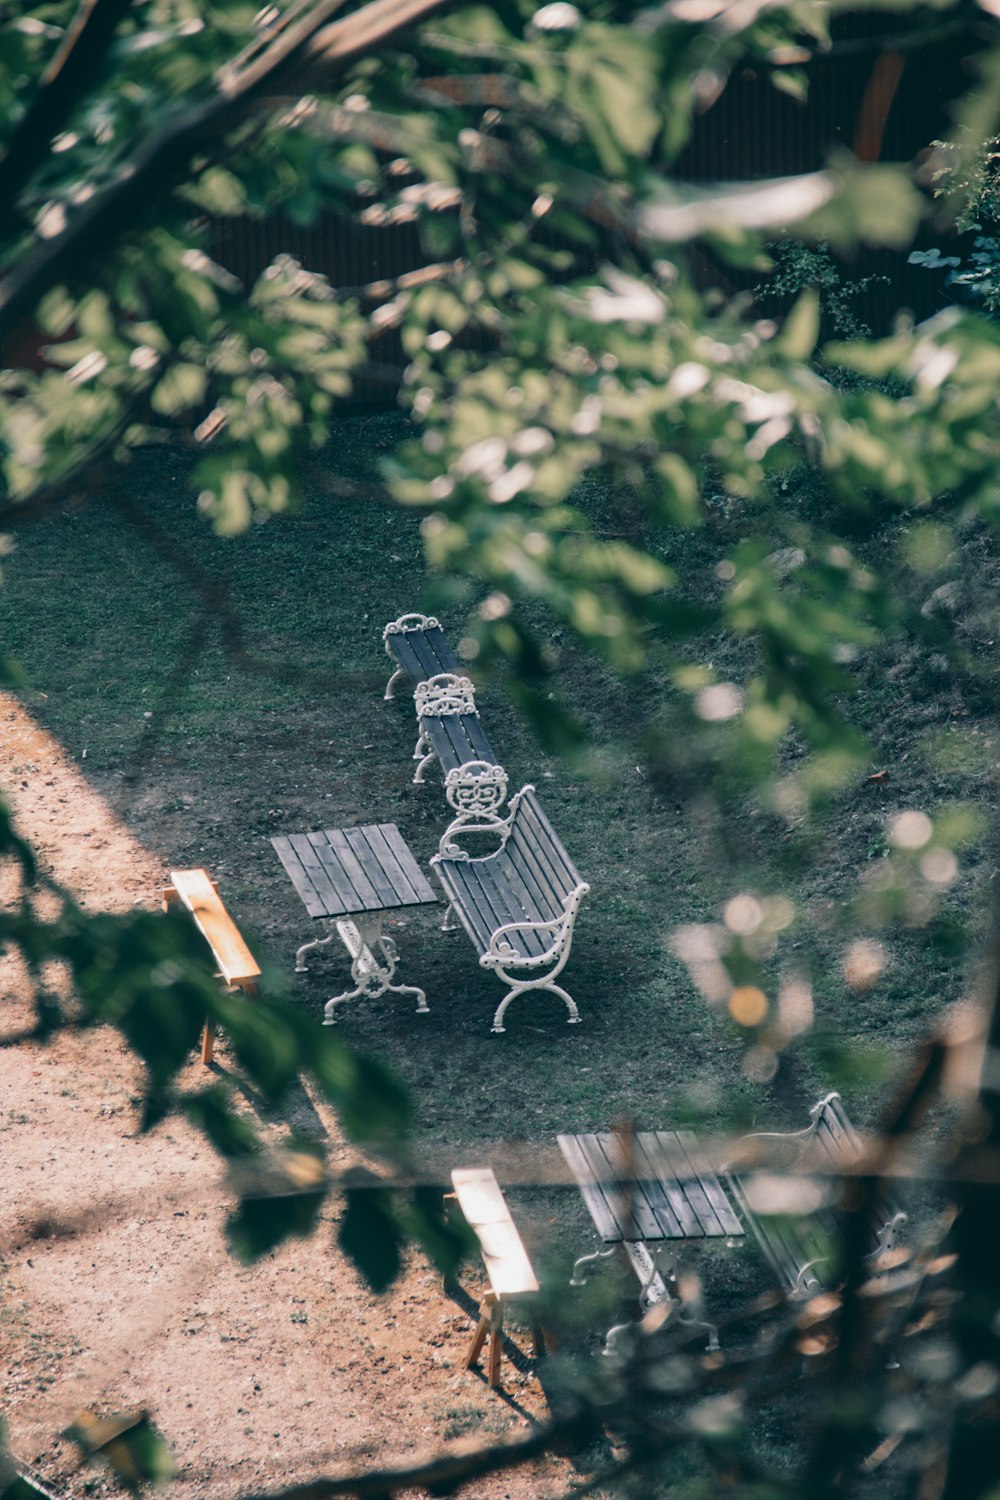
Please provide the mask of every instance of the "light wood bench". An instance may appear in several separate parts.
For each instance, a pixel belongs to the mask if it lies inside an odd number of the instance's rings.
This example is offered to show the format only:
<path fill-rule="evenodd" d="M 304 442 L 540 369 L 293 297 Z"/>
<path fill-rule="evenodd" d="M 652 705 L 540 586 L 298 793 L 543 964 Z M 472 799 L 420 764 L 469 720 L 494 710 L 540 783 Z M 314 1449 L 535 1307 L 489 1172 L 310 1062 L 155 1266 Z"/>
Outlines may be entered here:
<path fill-rule="evenodd" d="M 465 1368 L 471 1368 L 478 1360 L 488 1335 L 490 1340 L 487 1370 L 488 1383 L 493 1389 L 499 1385 L 505 1304 L 513 1299 L 536 1298 L 540 1285 L 494 1173 L 489 1167 L 452 1170 L 453 1198 L 477 1237 L 491 1288 L 480 1303 L 478 1324 L 465 1359 Z M 533 1351 L 537 1358 L 544 1353 L 544 1336 L 540 1322 L 532 1318 Z"/>
<path fill-rule="evenodd" d="M 582 879 L 528 784 L 510 798 L 505 816 L 500 810 L 508 788 L 503 768 L 484 761 L 473 761 L 448 772 L 445 783 L 448 800 L 459 812 L 441 838 L 439 852 L 430 859 L 453 912 L 478 953 L 481 967 L 493 971 L 510 987 L 494 1013 L 492 1032 L 503 1033 L 505 1013 L 513 998 L 530 990 L 551 991 L 565 1002 L 570 1025 L 580 1020 L 575 1001 L 555 980 L 568 960 L 577 910 L 590 888 Z M 486 855 L 474 857 L 457 841 L 467 835 L 491 837 L 496 846 Z"/>
<path fill-rule="evenodd" d="M 248 996 L 253 996 L 261 971 L 242 936 L 222 902 L 216 885 L 203 869 L 170 871 L 171 885 L 162 890 L 164 911 L 179 902 L 191 913 L 196 925 L 208 944 L 223 981 L 231 989 L 238 989 Z M 214 1040 L 214 1022 L 207 1018 L 202 1039 L 202 1061 L 206 1066 L 212 1061 Z"/>
<path fill-rule="evenodd" d="M 838 1094 L 833 1092 L 811 1107 L 811 1124 L 797 1133 L 757 1133 L 743 1138 L 741 1156 L 745 1157 L 755 1142 L 767 1143 L 769 1159 L 776 1150 L 787 1158 L 761 1172 L 743 1163 L 726 1168 L 726 1179 L 755 1236 L 761 1250 L 787 1295 L 794 1299 L 807 1298 L 837 1282 L 844 1239 L 843 1212 L 831 1199 L 826 1187 L 861 1158 L 864 1149 Z M 893 1202 L 881 1197 L 868 1227 L 865 1259 L 876 1274 L 880 1260 L 895 1248 L 906 1214 Z M 782 1181 L 793 1190 L 785 1212 L 767 1210 L 783 1165 L 789 1173 Z M 795 1205 L 795 1182 L 802 1183 L 802 1210 Z M 807 1175 L 810 1162 L 816 1163 L 817 1177 Z"/>

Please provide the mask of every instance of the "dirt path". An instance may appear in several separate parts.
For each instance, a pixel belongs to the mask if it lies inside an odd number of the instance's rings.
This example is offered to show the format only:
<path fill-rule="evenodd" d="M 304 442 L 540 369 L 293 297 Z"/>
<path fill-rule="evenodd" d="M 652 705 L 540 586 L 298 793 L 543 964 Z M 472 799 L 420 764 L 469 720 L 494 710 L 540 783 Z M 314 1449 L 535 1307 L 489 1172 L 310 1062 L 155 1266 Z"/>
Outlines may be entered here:
<path fill-rule="evenodd" d="M 459 1436 L 482 1441 L 499 1432 L 515 1435 L 547 1409 L 533 1366 L 506 1363 L 506 1393 L 498 1396 L 460 1365 L 471 1327 L 468 1313 L 446 1298 L 426 1265 L 415 1263 L 389 1297 L 373 1298 L 338 1252 L 332 1234 L 335 1206 L 312 1239 L 290 1244 L 249 1270 L 227 1257 L 222 1234 L 226 1205 L 220 1162 L 190 1127 L 174 1119 L 144 1138 L 135 1133 L 138 1066 L 114 1034 L 100 1031 L 0 1053 L 0 1402 L 12 1450 L 55 1486 L 88 1495 L 110 1488 L 97 1470 L 75 1471 L 75 1449 L 59 1434 L 79 1409 L 147 1409 L 175 1452 L 177 1500 L 235 1495 L 353 1469 L 408 1462 Z M 140 846 L 49 736 L 11 696 L 0 693 L 0 785 L 13 803 L 17 822 L 52 872 L 89 910 L 155 906 L 170 851 Z M 567 1465 L 553 1459 L 527 1473 L 475 1483 L 465 1492 L 482 1500 L 560 1495 L 570 1478 Z M 5 1032 L 28 1021 L 26 977 L 9 958 L 0 964 Z M 334 1117 L 321 1100 L 300 1098 L 303 1121 L 326 1134 L 334 1165 L 349 1160 Z M 465 1286 L 475 1296 L 480 1285 L 470 1271 Z"/>

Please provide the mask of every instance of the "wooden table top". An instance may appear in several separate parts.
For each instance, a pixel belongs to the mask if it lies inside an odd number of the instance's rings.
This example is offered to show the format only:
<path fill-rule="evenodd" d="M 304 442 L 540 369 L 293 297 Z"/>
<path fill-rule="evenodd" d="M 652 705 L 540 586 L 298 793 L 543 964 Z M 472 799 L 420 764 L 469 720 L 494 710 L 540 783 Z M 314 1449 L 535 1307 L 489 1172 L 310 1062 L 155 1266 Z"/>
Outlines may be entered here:
<path fill-rule="evenodd" d="M 685 1131 L 636 1132 L 632 1137 L 609 1133 L 558 1136 L 558 1143 L 577 1183 L 600 1237 L 607 1242 L 743 1236 L 744 1230 L 715 1172 L 705 1163 L 695 1136 Z"/>
<path fill-rule="evenodd" d="M 319 918 L 380 911 L 438 902 L 439 898 L 427 880 L 395 824 L 388 823 L 302 833 L 270 839 L 310 916 Z"/>

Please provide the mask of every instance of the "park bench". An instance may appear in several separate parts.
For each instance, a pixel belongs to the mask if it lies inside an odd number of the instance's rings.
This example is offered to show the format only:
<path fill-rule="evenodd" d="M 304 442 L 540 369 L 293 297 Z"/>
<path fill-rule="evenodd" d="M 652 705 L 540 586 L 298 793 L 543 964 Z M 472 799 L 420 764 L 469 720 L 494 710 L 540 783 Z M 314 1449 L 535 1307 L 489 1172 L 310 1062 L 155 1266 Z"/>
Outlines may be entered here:
<path fill-rule="evenodd" d="M 439 851 L 430 859 L 450 905 L 442 931 L 454 930 L 454 915 L 477 951 L 481 967 L 493 971 L 510 987 L 493 1016 L 492 1033 L 503 1033 L 505 1011 L 515 997 L 531 989 L 551 990 L 568 1006 L 570 1024 L 580 1021 L 575 1001 L 555 981 L 569 957 L 576 914 L 589 886 L 583 881 L 541 807 L 531 784 L 511 796 L 505 815 L 500 812 L 508 791 L 504 769 L 486 761 L 473 761 L 448 771 L 445 781 L 446 795 L 458 814 L 441 837 Z M 467 835 L 494 837 L 497 845 L 488 854 L 474 857 L 456 840 Z"/>
<path fill-rule="evenodd" d="M 463 1168 L 452 1170 L 453 1199 L 477 1238 L 491 1288 L 480 1303 L 478 1323 L 465 1359 L 465 1369 L 471 1368 L 478 1360 L 488 1336 L 490 1340 L 487 1368 L 488 1383 L 493 1389 L 499 1385 L 505 1304 L 515 1299 L 536 1299 L 540 1285 L 495 1175 L 490 1168 Z M 544 1353 L 544 1337 L 541 1325 L 533 1315 L 531 1322 L 534 1354 L 537 1358 Z"/>
<path fill-rule="evenodd" d="M 441 673 L 460 673 L 460 664 L 445 639 L 439 621 L 434 617 L 416 613 L 408 613 L 387 624 L 383 631 L 383 640 L 386 652 L 395 665 L 386 687 L 384 697 L 387 702 L 394 698 L 397 683 L 408 678 L 415 684 Z"/>
<path fill-rule="evenodd" d="M 844 1240 L 843 1215 L 808 1170 L 811 1163 L 827 1182 L 849 1169 L 863 1156 L 863 1146 L 837 1093 L 831 1093 L 811 1108 L 811 1124 L 801 1131 L 756 1133 L 741 1140 L 742 1154 L 756 1142 L 767 1143 L 770 1162 L 776 1145 L 784 1159 L 770 1165 L 763 1173 L 731 1164 L 726 1170 L 726 1179 L 765 1256 L 786 1293 L 794 1299 L 805 1298 L 836 1283 Z M 896 1243 L 906 1216 L 894 1203 L 881 1198 L 868 1230 L 865 1257 L 873 1271 Z M 782 1167 L 796 1176 L 777 1177 Z"/>
<path fill-rule="evenodd" d="M 419 762 L 413 777 L 414 784 L 423 784 L 424 772 L 436 757 L 444 774 L 472 761 L 497 765 L 497 760 L 482 728 L 475 701 L 473 684 L 468 677 L 449 672 L 436 674 L 417 684 L 414 696 L 419 732 L 413 756 Z"/>
<path fill-rule="evenodd" d="M 171 884 L 162 891 L 164 911 L 179 902 L 191 913 L 196 925 L 208 944 L 222 979 L 230 990 L 237 989 L 252 997 L 261 971 L 242 936 L 222 902 L 216 885 L 203 869 L 170 871 Z M 205 1024 L 202 1041 L 202 1061 L 206 1066 L 212 1062 L 214 1040 L 214 1024 L 210 1017 Z"/>

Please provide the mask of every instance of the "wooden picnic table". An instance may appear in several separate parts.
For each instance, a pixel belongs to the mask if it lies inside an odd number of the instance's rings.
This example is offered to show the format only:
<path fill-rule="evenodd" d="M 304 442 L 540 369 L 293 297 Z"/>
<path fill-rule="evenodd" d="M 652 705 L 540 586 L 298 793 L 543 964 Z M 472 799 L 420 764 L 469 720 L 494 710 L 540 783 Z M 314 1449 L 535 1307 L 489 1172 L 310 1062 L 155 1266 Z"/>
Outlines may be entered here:
<path fill-rule="evenodd" d="M 395 823 L 316 831 L 275 837 L 271 841 L 311 918 L 335 921 L 336 932 L 301 945 L 296 954 L 295 972 L 306 972 L 305 954 L 339 936 L 350 954 L 355 988 L 331 998 L 326 1004 L 324 1024 L 334 1024 L 336 1005 L 362 995 L 373 998 L 387 991 L 417 995 L 417 1012 L 427 1012 L 425 993 L 416 986 L 392 983 L 398 956 L 393 939 L 383 934 L 382 925 L 387 912 L 439 901 Z"/>
<path fill-rule="evenodd" d="M 572 1172 L 600 1237 L 607 1243 L 737 1237 L 745 1233 L 741 1222 L 731 1207 L 719 1178 L 706 1162 L 694 1134 L 684 1131 L 660 1131 L 629 1134 L 602 1133 L 558 1135 L 558 1144 Z"/>

